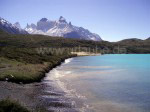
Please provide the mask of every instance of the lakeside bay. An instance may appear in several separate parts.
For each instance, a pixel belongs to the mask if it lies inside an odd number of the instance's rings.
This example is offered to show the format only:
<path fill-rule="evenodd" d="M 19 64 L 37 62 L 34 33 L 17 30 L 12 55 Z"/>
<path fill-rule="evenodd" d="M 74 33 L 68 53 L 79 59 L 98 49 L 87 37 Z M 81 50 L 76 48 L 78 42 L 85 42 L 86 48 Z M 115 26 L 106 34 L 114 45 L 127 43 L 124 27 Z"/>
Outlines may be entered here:
<path fill-rule="evenodd" d="M 149 93 L 150 85 L 150 55 L 148 54 L 111 54 L 109 55 L 93 56 L 79 57 L 73 58 L 71 62 L 60 67 L 56 68 L 56 70 L 52 73 L 59 75 L 58 79 L 60 80 L 70 94 L 77 98 L 81 99 L 84 103 L 84 107 L 87 104 L 86 111 L 101 112 L 149 112 L 150 108 L 150 100 L 149 102 L 150 96 L 150 91 Z M 77 103 L 78 104 L 78 100 Z"/>
<path fill-rule="evenodd" d="M 33 111 L 37 111 L 36 109 L 47 111 L 48 106 L 45 104 L 51 105 L 52 108 L 65 108 L 69 109 L 71 108 L 74 110 L 76 106 L 72 106 L 69 99 L 69 103 L 59 102 L 53 103 L 51 97 L 48 104 L 46 99 L 39 99 L 37 97 L 43 94 L 47 94 L 53 97 L 60 96 L 66 99 L 64 92 L 55 91 L 54 94 L 52 90 L 50 93 L 42 93 L 46 85 L 42 85 L 41 82 L 46 75 L 45 73 L 49 72 L 53 68 L 61 64 L 65 59 L 76 56 L 75 54 L 72 55 L 69 49 L 76 48 L 77 46 L 81 47 L 80 52 L 86 52 L 87 49 L 94 49 L 95 47 L 101 50 L 104 46 L 110 49 L 109 53 L 113 53 L 113 49 L 118 45 L 122 46 L 126 45 L 127 53 L 149 53 L 149 40 L 137 41 L 132 41 L 128 40 L 124 42 L 112 43 L 104 41 L 100 42 L 89 41 L 87 40 L 65 39 L 53 37 L 38 35 L 14 35 L 10 34 L 0 31 L 0 39 L 1 37 L 0 44 L 0 77 L 1 83 L 0 81 L 1 89 L 0 88 L 1 93 L 0 99 L 3 100 L 7 99 L 12 100 L 12 103 L 17 100 L 20 104 L 24 106 L 28 109 Z M 95 71 L 95 65 L 91 66 L 86 66 L 93 59 L 86 61 L 85 66 L 76 66 L 76 68 L 70 70 L 73 71 L 80 68 L 84 69 L 88 69 L 92 70 L 92 67 Z M 86 105 L 80 100 L 75 98 L 75 100 L 79 100 L 80 104 L 76 104 L 81 106 L 77 110 L 82 108 L 82 104 L 85 109 Z M 55 48 L 55 51 L 49 53 L 49 48 Z M 57 52 L 62 50 L 58 48 L 63 48 L 63 52 L 61 54 L 57 54 Z M 105 65 L 103 69 L 109 69 L 109 65 Z M 141 42 L 145 47 L 140 46 Z M 99 71 L 102 68 L 96 67 Z M 90 72 L 86 71 L 88 72 L 84 74 L 90 74 Z M 96 70 L 93 74 L 97 74 Z M 50 84 L 50 88 L 54 88 Z M 136 44 L 137 48 L 133 47 Z M 79 53 L 79 50 L 75 51 Z M 84 60 L 87 57 L 83 57 Z M 97 57 L 96 55 L 92 57 Z M 40 105 L 37 103 L 39 101 Z M 103 73 L 104 71 L 99 72 Z M 40 51 L 42 48 L 42 52 Z M 82 60 L 82 57 L 78 57 L 81 58 Z M 101 59 L 101 57 L 98 58 Z M 73 76 L 76 77 L 76 75 Z M 91 53 L 86 53 L 89 54 Z M 58 99 L 60 98 L 55 98 Z"/>

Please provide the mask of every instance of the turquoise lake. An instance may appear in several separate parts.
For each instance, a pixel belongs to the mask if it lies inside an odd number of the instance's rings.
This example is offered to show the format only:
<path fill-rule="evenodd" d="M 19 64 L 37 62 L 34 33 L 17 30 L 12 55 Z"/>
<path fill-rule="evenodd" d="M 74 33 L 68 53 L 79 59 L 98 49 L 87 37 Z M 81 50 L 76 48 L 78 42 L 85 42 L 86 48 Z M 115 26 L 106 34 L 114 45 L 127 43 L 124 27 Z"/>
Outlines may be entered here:
<path fill-rule="evenodd" d="M 65 90 L 69 92 L 68 94 L 74 95 L 79 100 L 75 100 L 77 108 L 84 111 L 95 112 L 150 112 L 150 54 L 109 54 L 111 55 L 92 56 L 78 57 L 66 60 L 66 63 L 62 64 L 62 66 L 56 68 L 54 73 L 57 72 L 57 77 L 61 83 L 59 85 Z"/>

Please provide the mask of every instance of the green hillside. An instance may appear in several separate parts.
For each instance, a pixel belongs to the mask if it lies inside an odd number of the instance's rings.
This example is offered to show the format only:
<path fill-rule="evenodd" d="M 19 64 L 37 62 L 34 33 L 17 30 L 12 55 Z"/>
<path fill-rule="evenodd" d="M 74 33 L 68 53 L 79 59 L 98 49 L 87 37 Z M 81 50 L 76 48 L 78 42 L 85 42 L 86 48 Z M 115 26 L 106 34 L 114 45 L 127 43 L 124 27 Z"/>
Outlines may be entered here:
<path fill-rule="evenodd" d="M 104 41 L 100 42 L 97 42 L 85 40 L 67 39 L 59 37 L 54 37 L 39 35 L 14 35 L 3 32 L 5 31 L 0 30 L 0 62 L 1 60 L 0 67 L 0 80 L 6 80 L 15 82 L 20 83 L 28 83 L 32 82 L 39 81 L 45 76 L 44 74 L 50 69 L 51 69 L 57 65 L 58 65 L 67 58 L 73 56 L 69 53 L 74 49 L 78 51 L 86 51 L 90 49 L 90 52 L 100 52 L 104 54 L 107 53 L 123 53 L 121 52 L 116 52 L 116 48 L 121 48 L 125 49 L 126 52 L 122 52 L 125 53 L 150 53 L 150 40 L 128 39 L 117 42 L 112 42 L 114 43 Z M 60 54 L 57 53 L 59 50 Z M 54 49 L 54 51 L 51 50 Z"/>

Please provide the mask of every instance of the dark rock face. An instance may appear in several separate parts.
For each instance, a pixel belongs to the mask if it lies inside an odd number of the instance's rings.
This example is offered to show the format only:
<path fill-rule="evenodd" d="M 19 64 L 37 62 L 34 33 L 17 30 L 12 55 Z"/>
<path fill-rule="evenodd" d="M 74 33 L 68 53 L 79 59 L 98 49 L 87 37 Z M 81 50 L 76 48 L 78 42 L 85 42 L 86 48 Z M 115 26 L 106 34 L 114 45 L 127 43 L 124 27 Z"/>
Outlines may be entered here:
<path fill-rule="evenodd" d="M 39 21 L 44 22 L 45 22 L 49 19 L 46 18 L 43 18 Z"/>
<path fill-rule="evenodd" d="M 149 37 L 145 40 L 150 40 L 150 37 Z"/>
<path fill-rule="evenodd" d="M 37 30 L 40 30 L 44 32 L 48 31 L 50 28 L 54 27 L 55 22 L 51 21 L 49 21 L 46 19 L 41 19 L 41 20 L 37 22 Z"/>
<path fill-rule="evenodd" d="M 68 33 L 64 34 L 65 39 L 66 38 L 69 38 L 82 39 L 81 35 L 80 35 L 76 32 L 75 31 Z"/>
<path fill-rule="evenodd" d="M 65 18 L 62 16 L 60 16 L 59 21 L 60 22 L 62 22 L 67 23 Z"/>

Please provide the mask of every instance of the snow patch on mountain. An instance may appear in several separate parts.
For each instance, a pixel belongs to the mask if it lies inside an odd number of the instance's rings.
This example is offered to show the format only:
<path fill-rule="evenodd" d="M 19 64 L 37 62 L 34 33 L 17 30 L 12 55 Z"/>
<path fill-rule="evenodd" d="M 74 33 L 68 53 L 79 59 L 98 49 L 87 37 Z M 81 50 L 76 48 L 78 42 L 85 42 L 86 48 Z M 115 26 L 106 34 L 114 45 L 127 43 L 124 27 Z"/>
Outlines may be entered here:
<path fill-rule="evenodd" d="M 0 17 L 0 29 L 1 29 L 9 33 L 14 34 L 28 34 L 28 32 L 23 29 L 21 29 L 21 27 L 19 23 L 19 22 L 14 23 L 16 24 L 12 24 L 4 19 Z"/>
<path fill-rule="evenodd" d="M 60 16 L 59 20 L 53 21 L 46 19 L 48 18 L 43 18 L 39 21 L 38 21 L 36 25 L 34 24 L 28 25 L 28 23 L 25 29 L 28 33 L 33 34 L 40 34 L 44 35 L 55 36 L 69 38 L 69 37 L 72 38 L 77 38 L 87 40 L 101 41 L 102 40 L 100 36 L 98 34 L 92 33 L 88 30 L 81 27 L 74 26 L 71 22 L 68 23 L 64 17 Z"/>

